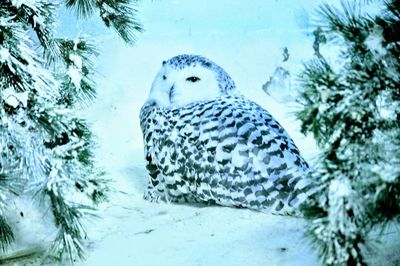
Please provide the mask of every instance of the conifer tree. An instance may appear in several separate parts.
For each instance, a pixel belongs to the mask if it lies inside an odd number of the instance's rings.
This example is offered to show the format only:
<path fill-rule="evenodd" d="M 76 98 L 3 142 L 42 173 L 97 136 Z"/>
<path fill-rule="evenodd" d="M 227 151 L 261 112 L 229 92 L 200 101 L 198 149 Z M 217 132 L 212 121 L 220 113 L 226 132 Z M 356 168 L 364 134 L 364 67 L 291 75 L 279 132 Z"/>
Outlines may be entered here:
<path fill-rule="evenodd" d="M 303 207 L 304 212 L 312 221 L 308 232 L 321 253 L 324 263 L 328 265 L 367 265 L 364 247 L 368 246 L 366 239 L 373 228 L 384 225 L 391 221 L 400 221 L 400 2 L 396 0 L 380 1 L 375 1 L 381 9 L 378 14 L 366 13 L 365 8 L 369 1 L 343 1 L 341 10 L 324 3 L 319 9 L 320 23 L 318 31 L 326 37 L 326 44 L 340 46 L 340 52 L 335 58 L 324 56 L 323 50 L 312 60 L 306 64 L 300 76 L 300 103 L 303 107 L 296 113 L 302 124 L 302 132 L 313 134 L 321 152 L 312 174 L 319 191 Z"/>
<path fill-rule="evenodd" d="M 136 19 L 136 0 L 69 0 L 61 1 L 39 0 L 1 0 L 0 5 L 0 252 L 6 252 L 8 246 L 14 241 L 13 225 L 9 223 L 6 217 L 7 212 L 13 211 L 11 202 L 22 195 L 31 195 L 33 200 L 42 204 L 44 214 L 52 218 L 59 231 L 49 254 L 60 260 L 82 258 L 84 254 L 84 241 L 87 235 L 81 220 L 95 212 L 97 203 L 105 198 L 109 187 L 94 159 L 92 134 L 86 121 L 78 116 L 77 110 L 92 100 L 96 94 L 95 84 L 92 79 L 94 70 L 91 62 L 97 54 L 95 46 L 89 41 L 81 38 L 73 40 L 57 37 L 55 30 L 58 9 L 63 5 L 76 10 L 78 15 L 85 19 L 97 11 L 105 25 L 114 29 L 126 43 L 134 44 L 136 33 L 141 32 L 141 26 Z"/>

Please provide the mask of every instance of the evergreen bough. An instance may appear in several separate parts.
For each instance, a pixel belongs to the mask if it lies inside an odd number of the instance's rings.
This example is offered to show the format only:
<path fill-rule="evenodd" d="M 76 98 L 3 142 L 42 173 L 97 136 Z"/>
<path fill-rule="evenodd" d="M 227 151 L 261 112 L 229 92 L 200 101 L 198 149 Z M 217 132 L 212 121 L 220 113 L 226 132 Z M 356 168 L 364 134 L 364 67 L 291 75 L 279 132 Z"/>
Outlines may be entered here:
<path fill-rule="evenodd" d="M 328 265 L 363 265 L 367 263 L 365 255 L 368 234 L 374 227 L 386 225 L 390 221 L 400 222 L 400 2 L 396 0 L 384 1 L 343 1 L 341 10 L 325 3 L 319 9 L 320 24 L 314 36 L 323 37 L 323 42 L 341 48 L 336 58 L 325 57 L 319 46 L 318 40 L 314 43 L 316 54 L 315 58 L 306 64 L 300 76 L 300 94 L 299 101 L 302 107 L 297 113 L 302 132 L 313 134 L 321 152 L 312 173 L 313 178 L 319 190 L 303 207 L 304 214 L 312 220 L 308 232 L 321 253 L 324 263 Z M 376 2 L 382 10 L 376 14 L 367 13 L 363 8 L 371 2 Z"/>
<path fill-rule="evenodd" d="M 93 152 L 94 146 L 90 129 L 86 121 L 78 116 L 78 109 L 90 103 L 96 94 L 95 84 L 91 78 L 94 71 L 90 61 L 97 55 L 96 47 L 88 40 L 81 38 L 73 40 L 57 37 L 55 31 L 56 16 L 60 6 L 65 5 L 76 10 L 79 16 L 86 18 L 97 11 L 107 27 L 114 28 L 125 42 L 133 44 L 135 40 L 135 34 L 141 31 L 141 26 L 137 21 L 137 0 L 67 0 L 63 1 L 40 0 L 0 0 L 0 252 L 6 253 L 8 247 L 14 240 L 13 225 L 8 222 L 5 213 L 13 211 L 11 202 L 17 197 L 24 195 L 30 195 L 34 201 L 42 204 L 44 214 L 52 216 L 58 232 L 49 254 L 59 260 L 83 258 L 86 234 L 82 219 L 94 213 L 97 203 L 105 199 L 109 186 L 96 164 Z"/>

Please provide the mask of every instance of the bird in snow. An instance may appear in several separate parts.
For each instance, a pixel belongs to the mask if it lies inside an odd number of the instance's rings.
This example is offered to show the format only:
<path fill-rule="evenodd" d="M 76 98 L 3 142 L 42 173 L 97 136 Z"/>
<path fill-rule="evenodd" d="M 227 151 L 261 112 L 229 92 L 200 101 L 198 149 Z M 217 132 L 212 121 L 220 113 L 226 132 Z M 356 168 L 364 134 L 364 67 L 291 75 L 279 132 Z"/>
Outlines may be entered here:
<path fill-rule="evenodd" d="M 280 124 L 262 107 L 246 98 L 237 90 L 234 82 L 224 69 L 205 57 L 194 55 L 178 55 L 164 62 L 154 80 L 147 100 L 140 111 L 140 123 L 143 134 L 146 165 L 149 175 L 149 182 L 144 197 L 152 201 L 163 200 L 177 202 L 206 202 L 229 206 L 243 207 L 278 214 L 291 214 L 297 212 L 297 208 L 312 192 L 311 182 L 307 177 L 309 168 L 293 141 Z"/>

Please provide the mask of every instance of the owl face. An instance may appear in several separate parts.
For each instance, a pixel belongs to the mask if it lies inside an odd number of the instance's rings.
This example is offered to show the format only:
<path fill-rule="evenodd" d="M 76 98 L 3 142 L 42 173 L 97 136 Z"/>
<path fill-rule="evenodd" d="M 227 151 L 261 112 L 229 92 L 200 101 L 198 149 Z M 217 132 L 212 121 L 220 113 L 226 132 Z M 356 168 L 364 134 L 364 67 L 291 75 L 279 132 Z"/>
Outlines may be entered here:
<path fill-rule="evenodd" d="M 222 95 L 231 93 L 235 88 L 233 81 L 225 71 L 217 65 L 204 57 L 189 55 L 180 55 L 172 58 L 164 62 L 160 70 L 154 79 L 148 100 L 155 101 L 160 107 L 180 107 L 198 101 L 214 99 Z"/>

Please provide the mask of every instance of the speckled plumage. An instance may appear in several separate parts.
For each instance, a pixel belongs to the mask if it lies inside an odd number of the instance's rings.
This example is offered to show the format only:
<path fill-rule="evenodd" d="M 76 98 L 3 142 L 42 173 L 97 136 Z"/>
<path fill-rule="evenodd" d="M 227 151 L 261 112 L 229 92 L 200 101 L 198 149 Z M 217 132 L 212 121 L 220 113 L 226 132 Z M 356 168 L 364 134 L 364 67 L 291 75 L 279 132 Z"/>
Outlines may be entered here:
<path fill-rule="evenodd" d="M 140 115 L 141 127 L 143 132 L 145 156 L 150 179 L 145 198 L 155 200 L 162 198 L 168 201 L 195 201 L 210 202 L 228 206 L 235 206 L 268 211 L 281 214 L 293 212 L 296 208 L 310 193 L 310 185 L 305 177 L 309 167 L 292 140 L 279 123 L 263 108 L 238 93 L 233 81 L 225 71 L 210 60 L 197 56 L 184 55 L 175 57 L 163 63 L 162 78 L 167 80 L 166 75 L 184 69 L 192 67 L 204 67 L 215 73 L 219 91 L 218 97 L 193 101 L 188 104 L 175 106 L 170 98 L 171 106 L 160 106 L 157 101 L 157 96 L 148 100 L 142 108 Z M 183 88 L 193 86 L 189 83 L 181 82 Z M 158 81 L 153 84 L 155 91 L 159 85 Z M 176 84 L 171 82 L 170 94 Z"/>

